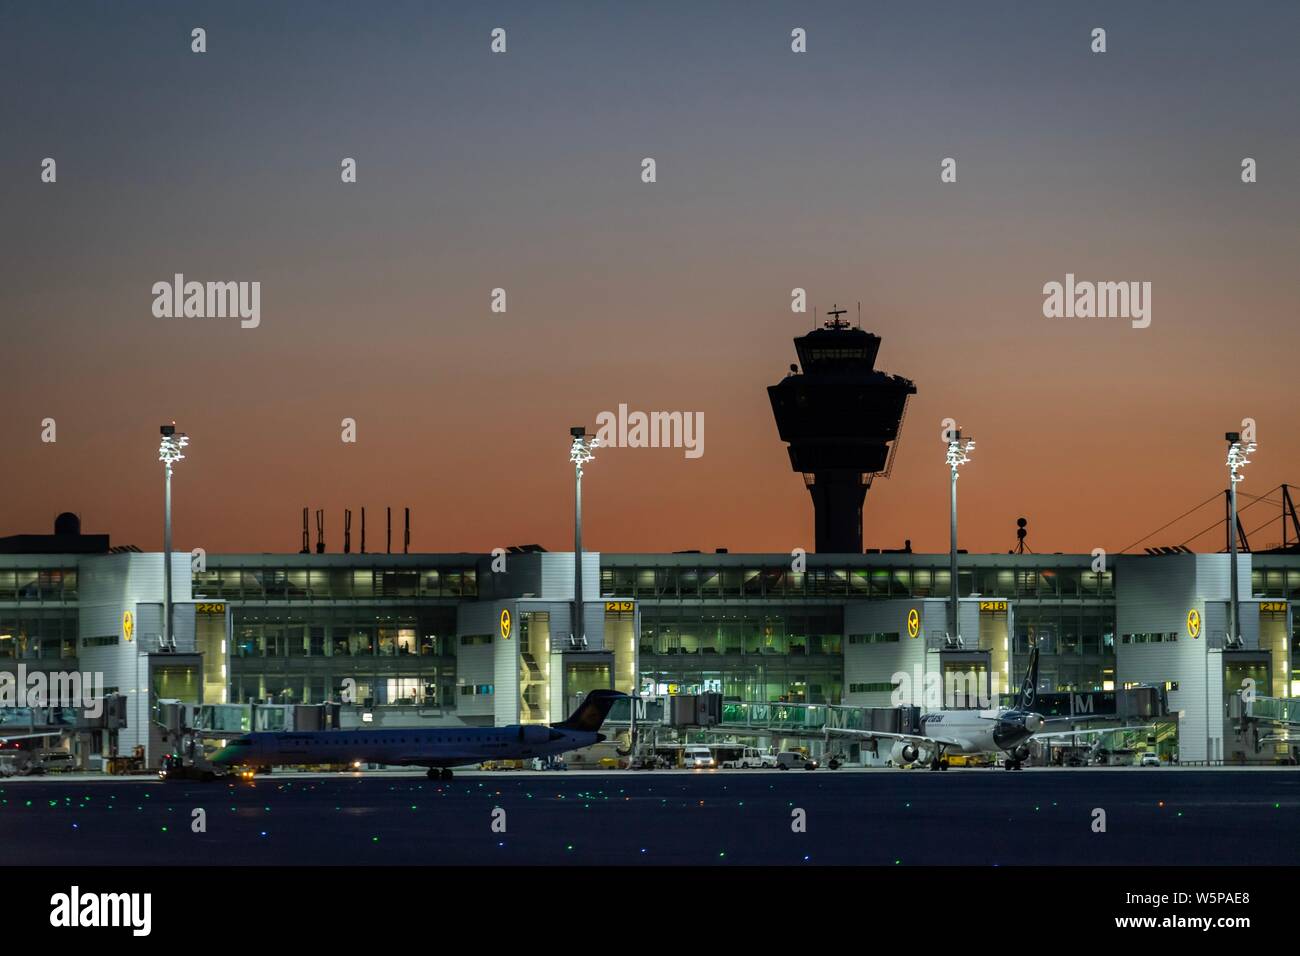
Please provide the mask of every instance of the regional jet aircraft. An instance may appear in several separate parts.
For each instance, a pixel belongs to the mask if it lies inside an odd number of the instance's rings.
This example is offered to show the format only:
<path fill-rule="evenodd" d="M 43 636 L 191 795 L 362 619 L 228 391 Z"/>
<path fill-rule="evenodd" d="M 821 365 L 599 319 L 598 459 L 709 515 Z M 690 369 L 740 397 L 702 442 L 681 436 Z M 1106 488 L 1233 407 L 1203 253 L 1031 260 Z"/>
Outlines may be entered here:
<path fill-rule="evenodd" d="M 1046 731 L 1047 721 L 1033 709 L 1037 701 L 1038 651 L 1036 646 L 1031 653 L 1027 672 L 1013 707 L 993 710 L 941 710 L 921 716 L 921 731 L 913 735 L 868 730 L 830 729 L 826 733 L 841 736 L 894 739 L 891 755 L 894 765 L 901 766 L 919 762 L 923 751 L 928 755 L 929 769 L 947 770 L 946 754 L 1003 754 L 1005 770 L 1018 770 L 1030 753 L 1026 745 L 1031 738 L 1074 737 L 1101 732 L 1096 730 Z M 1138 729 L 1126 727 L 1106 730 Z"/>
<path fill-rule="evenodd" d="M 236 739 L 213 756 L 213 763 L 254 768 L 276 765 L 369 763 L 400 766 L 425 766 L 431 779 L 452 779 L 451 767 L 475 764 L 490 760 L 514 760 L 553 755 L 585 747 L 606 739 L 598 731 L 616 700 L 626 695 L 608 689 L 591 691 L 568 720 L 552 725 L 512 725 L 495 728 L 405 728 L 312 732 L 255 732 Z"/>

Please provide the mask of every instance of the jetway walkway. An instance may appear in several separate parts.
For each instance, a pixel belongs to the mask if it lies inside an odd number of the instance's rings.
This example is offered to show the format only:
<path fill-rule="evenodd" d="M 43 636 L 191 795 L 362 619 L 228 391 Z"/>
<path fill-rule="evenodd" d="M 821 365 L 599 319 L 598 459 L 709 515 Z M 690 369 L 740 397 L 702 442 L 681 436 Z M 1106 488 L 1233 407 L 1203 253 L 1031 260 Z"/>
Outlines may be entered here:
<path fill-rule="evenodd" d="M 1249 700 L 1242 698 L 1242 714 L 1247 720 L 1266 721 L 1292 728 L 1300 727 L 1300 699 L 1290 698 L 1256 697 Z"/>
<path fill-rule="evenodd" d="M 919 729 L 919 709 L 914 707 L 878 708 L 844 705 L 801 704 L 727 701 L 723 703 L 720 728 L 736 732 L 767 733 L 817 734 L 838 730 L 871 730 L 893 733 L 912 733 Z"/>
<path fill-rule="evenodd" d="M 1288 755 L 1284 760 L 1293 763 L 1300 758 L 1300 699 L 1253 696 L 1248 697 L 1245 691 L 1238 691 L 1229 700 L 1229 716 L 1239 734 L 1245 735 L 1252 745 L 1255 753 L 1260 754 L 1267 745 L 1286 746 Z"/>
<path fill-rule="evenodd" d="M 158 701 L 158 712 L 155 719 L 158 724 L 174 732 L 184 732 L 203 738 L 227 738 L 256 731 L 316 731 L 338 726 L 339 704 L 291 705 L 250 703 L 216 704 L 191 704 L 173 700 Z"/>
<path fill-rule="evenodd" d="M 29 707 L 0 707 L 0 740 L 44 735 L 54 737 L 98 730 L 116 730 L 126 727 L 126 699 L 123 695 L 111 694 L 97 699 L 95 707 L 50 705 Z"/>

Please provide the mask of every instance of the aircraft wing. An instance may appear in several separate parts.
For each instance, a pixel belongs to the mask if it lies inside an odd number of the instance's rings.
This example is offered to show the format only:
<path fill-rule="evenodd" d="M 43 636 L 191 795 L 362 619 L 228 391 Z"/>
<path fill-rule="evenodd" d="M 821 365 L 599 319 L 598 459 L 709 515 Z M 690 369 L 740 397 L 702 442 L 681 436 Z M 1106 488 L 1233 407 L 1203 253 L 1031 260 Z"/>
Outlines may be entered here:
<path fill-rule="evenodd" d="M 1061 716 L 1044 717 L 1044 727 L 1075 725 L 1092 722 L 1121 719 L 1117 714 L 1078 714 Z"/>
<path fill-rule="evenodd" d="M 35 733 L 4 735 L 0 735 L 0 743 L 5 743 L 18 740 L 56 737 L 61 736 L 62 731 L 54 731 L 56 732 Z"/>
<path fill-rule="evenodd" d="M 936 744 L 959 747 L 965 749 L 971 746 L 970 742 L 959 738 L 913 734 L 904 734 L 871 730 L 837 729 L 829 729 L 829 734 L 833 736 L 846 736 L 863 739 L 890 739 L 923 744 Z M 810 734 L 810 736 L 822 736 L 822 734 Z"/>
<path fill-rule="evenodd" d="M 898 740 L 925 745 L 939 744 L 945 746 L 952 746 L 967 749 L 971 747 L 970 742 L 963 739 L 950 737 L 940 737 L 918 734 L 904 734 L 880 731 L 833 728 L 824 728 L 820 730 L 792 730 L 783 729 L 778 732 L 774 731 L 779 736 L 814 739 L 822 739 L 828 735 L 832 736 L 851 737 L 857 739 L 883 739 Z"/>
<path fill-rule="evenodd" d="M 1105 727 L 1067 731 L 1052 731 L 1033 734 L 1034 739 L 1057 737 L 1069 737 L 1123 731 L 1148 730 L 1153 729 L 1153 725 L 1135 725 L 1137 726 L 1114 727 Z"/>

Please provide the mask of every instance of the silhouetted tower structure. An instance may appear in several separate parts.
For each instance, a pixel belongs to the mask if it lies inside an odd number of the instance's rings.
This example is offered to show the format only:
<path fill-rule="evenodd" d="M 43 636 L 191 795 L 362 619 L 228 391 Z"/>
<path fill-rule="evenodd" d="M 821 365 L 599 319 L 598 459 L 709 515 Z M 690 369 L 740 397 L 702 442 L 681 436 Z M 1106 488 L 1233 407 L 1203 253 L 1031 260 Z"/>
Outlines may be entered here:
<path fill-rule="evenodd" d="M 787 443 L 792 469 L 802 473 L 815 509 L 815 548 L 816 552 L 863 553 L 862 502 L 874 476 L 888 473 L 908 399 L 917 391 L 913 381 L 874 369 L 881 338 L 841 320 L 845 310 L 832 309 L 830 322 L 794 340 L 802 371 L 794 365 L 785 380 L 767 388 L 781 439 Z"/>

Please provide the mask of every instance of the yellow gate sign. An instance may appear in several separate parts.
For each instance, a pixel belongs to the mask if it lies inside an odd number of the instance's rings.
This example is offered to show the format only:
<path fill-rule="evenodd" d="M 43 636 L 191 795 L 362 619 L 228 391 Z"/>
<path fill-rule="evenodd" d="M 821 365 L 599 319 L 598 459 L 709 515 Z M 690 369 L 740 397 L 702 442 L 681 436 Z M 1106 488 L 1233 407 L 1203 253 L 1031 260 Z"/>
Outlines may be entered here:
<path fill-rule="evenodd" d="M 914 608 L 909 610 L 907 617 L 907 625 L 908 633 L 910 638 L 917 638 L 919 631 L 919 612 Z"/>
<path fill-rule="evenodd" d="M 500 617 L 500 633 L 503 639 L 507 640 L 510 638 L 512 622 L 510 613 L 508 609 L 502 609 Z"/>
<path fill-rule="evenodd" d="M 1188 612 L 1187 619 L 1187 631 L 1190 637 L 1194 639 L 1199 637 L 1201 626 L 1201 619 L 1198 611 L 1193 609 Z"/>
<path fill-rule="evenodd" d="M 129 642 L 133 639 L 134 627 L 133 614 L 128 610 L 123 612 L 122 623 L 122 631 L 125 642 Z"/>
<path fill-rule="evenodd" d="M 630 612 L 635 610 L 635 602 L 631 601 L 607 601 L 605 604 L 605 612 Z"/>

